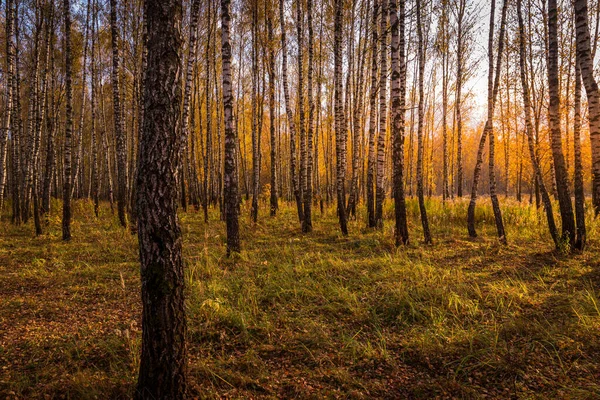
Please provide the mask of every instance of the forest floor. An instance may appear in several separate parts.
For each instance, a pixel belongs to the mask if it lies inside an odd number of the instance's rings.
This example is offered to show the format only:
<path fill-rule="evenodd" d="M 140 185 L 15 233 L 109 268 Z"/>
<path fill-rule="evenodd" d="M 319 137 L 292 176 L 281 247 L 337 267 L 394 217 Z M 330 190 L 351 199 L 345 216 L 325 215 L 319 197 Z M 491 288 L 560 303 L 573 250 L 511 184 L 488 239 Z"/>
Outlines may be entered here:
<path fill-rule="evenodd" d="M 443 203 L 435 199 L 428 202 L 434 245 L 423 245 L 416 201 L 409 200 L 411 245 L 397 249 L 393 246 L 391 218 L 382 232 L 364 228 L 364 209 L 351 224 L 348 238 L 339 234 L 334 207 L 314 214 L 314 233 L 302 235 L 292 207 L 283 206 L 278 217 L 270 218 L 263 202 L 258 225 L 250 224 L 245 204 L 242 210 L 242 254 L 225 259 L 224 226 L 213 209 L 208 226 L 196 211 L 181 214 L 186 269 L 190 395 L 199 398 L 354 398 L 425 399 L 436 398 L 527 398 L 600 399 L 600 222 L 588 221 L 590 247 L 584 254 L 565 254 L 554 250 L 542 215 L 532 207 L 502 200 L 509 245 L 504 247 L 496 240 L 491 209 L 484 199 L 478 208 L 479 238 L 469 239 L 465 230 L 466 201 Z M 130 398 L 134 391 L 140 351 L 141 325 L 140 281 L 136 237 L 119 227 L 116 216 L 103 204 L 101 219 L 94 218 L 90 202 L 76 201 L 71 243 L 60 241 L 60 216 L 53 212 L 44 235 L 35 239 L 31 224 L 14 228 L 6 217 L 0 224 L 0 398 L 28 399 L 45 398 L 84 399 Z M 394 208 L 389 203 L 385 212 L 390 219 Z"/>

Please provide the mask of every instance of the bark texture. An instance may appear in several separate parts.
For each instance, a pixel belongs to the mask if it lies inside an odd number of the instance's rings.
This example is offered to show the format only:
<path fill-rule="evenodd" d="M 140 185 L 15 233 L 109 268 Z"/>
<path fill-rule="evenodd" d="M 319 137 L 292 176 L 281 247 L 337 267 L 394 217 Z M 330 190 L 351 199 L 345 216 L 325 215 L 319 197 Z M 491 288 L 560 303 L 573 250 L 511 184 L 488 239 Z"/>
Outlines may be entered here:
<path fill-rule="evenodd" d="M 183 40 L 181 31 L 182 3 L 177 0 L 146 0 L 145 7 L 147 34 L 147 64 L 144 87 L 144 116 L 137 175 L 137 205 L 138 233 L 140 252 L 143 312 L 142 317 L 142 349 L 136 399 L 184 399 L 186 390 L 186 324 L 184 302 L 184 273 L 181 231 L 177 216 L 178 195 L 177 178 L 181 141 L 182 61 L 181 57 Z"/>

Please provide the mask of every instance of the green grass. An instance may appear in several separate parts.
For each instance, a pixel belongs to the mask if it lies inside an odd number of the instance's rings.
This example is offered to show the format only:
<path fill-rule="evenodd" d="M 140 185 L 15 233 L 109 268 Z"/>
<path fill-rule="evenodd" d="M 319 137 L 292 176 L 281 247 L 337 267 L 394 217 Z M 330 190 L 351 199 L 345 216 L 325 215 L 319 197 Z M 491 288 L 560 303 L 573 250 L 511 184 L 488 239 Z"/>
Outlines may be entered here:
<path fill-rule="evenodd" d="M 477 210 L 479 239 L 468 239 L 465 226 L 466 200 L 446 203 L 433 199 L 427 202 L 435 244 L 424 246 L 416 201 L 408 201 L 411 245 L 400 248 L 393 246 L 392 203 L 385 204 L 386 223 L 383 232 L 364 228 L 364 208 L 349 225 L 350 236 L 340 236 L 333 207 L 314 214 L 314 233 L 302 235 L 292 206 L 283 206 L 277 218 L 270 218 L 263 203 L 258 225 L 250 225 L 248 205 L 242 206 L 242 252 L 229 260 L 225 256 L 224 226 L 214 209 L 208 226 L 199 212 L 181 213 L 186 267 L 190 395 L 202 398 L 522 398 L 600 398 L 600 224 L 588 215 L 589 248 L 584 254 L 565 254 L 554 251 L 541 211 L 509 200 L 502 201 L 509 246 L 501 246 L 496 239 L 491 208 L 484 199 Z M 13 227 L 8 220 L 0 221 L 0 394 L 4 398 L 130 398 L 134 390 L 140 350 L 140 288 L 136 237 L 121 228 L 105 204 L 99 221 L 94 218 L 90 202 L 77 202 L 71 243 L 60 241 L 60 218 L 54 211 L 44 236 L 34 239 L 31 226 Z"/>

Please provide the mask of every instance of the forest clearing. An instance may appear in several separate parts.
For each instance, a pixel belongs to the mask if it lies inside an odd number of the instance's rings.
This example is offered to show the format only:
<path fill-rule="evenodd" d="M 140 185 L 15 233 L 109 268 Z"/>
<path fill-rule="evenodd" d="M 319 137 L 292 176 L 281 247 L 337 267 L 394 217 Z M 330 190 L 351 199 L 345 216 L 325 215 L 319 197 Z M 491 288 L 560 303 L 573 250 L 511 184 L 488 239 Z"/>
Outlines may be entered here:
<path fill-rule="evenodd" d="M 232 258 L 225 257 L 224 225 L 215 213 L 206 225 L 201 212 L 181 213 L 185 264 L 189 396 L 203 398 L 390 398 L 532 398 L 591 399 L 600 397 L 600 331 L 599 288 L 600 242 L 591 238 L 586 253 L 571 255 L 555 251 L 542 224 L 543 215 L 533 207 L 508 200 L 503 208 L 511 244 L 502 246 L 494 236 L 493 213 L 488 199 L 478 211 L 480 238 L 470 239 L 464 226 L 465 200 L 445 204 L 434 198 L 429 203 L 434 244 L 395 248 L 390 230 L 375 231 L 364 228 L 362 220 L 348 222 L 353 235 L 345 238 L 338 231 L 333 207 L 315 213 L 315 231 L 301 236 L 293 207 L 285 204 L 277 218 L 264 217 L 255 226 L 242 217 L 244 251 Z M 13 227 L 6 221 L 1 222 L 0 251 L 0 389 L 3 398 L 64 398 L 79 399 L 132 398 L 138 369 L 141 333 L 140 279 L 136 237 L 120 227 L 107 204 L 102 204 L 100 220 L 95 220 L 92 202 L 76 201 L 72 243 L 61 242 L 60 218 L 51 218 L 46 235 L 35 238 L 23 227 Z M 407 201 L 410 231 L 420 231 L 417 201 Z M 589 228 L 595 239 L 600 225 L 590 220 Z M 390 217 L 393 210 L 386 206 L 385 215 Z"/>

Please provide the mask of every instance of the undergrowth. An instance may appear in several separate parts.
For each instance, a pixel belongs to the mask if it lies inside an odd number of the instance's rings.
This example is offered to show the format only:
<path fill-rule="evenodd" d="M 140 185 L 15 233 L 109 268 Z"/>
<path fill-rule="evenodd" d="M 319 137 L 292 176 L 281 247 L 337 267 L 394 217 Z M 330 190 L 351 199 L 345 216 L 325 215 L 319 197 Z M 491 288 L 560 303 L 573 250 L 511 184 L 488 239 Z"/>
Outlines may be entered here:
<path fill-rule="evenodd" d="M 496 240 L 491 207 L 484 199 L 477 208 L 478 239 L 467 238 L 465 223 L 467 201 L 427 200 L 434 245 L 423 245 L 417 201 L 407 201 L 411 244 L 397 249 L 393 243 L 393 205 L 389 201 L 385 208 L 386 223 L 382 232 L 365 228 L 365 209 L 359 208 L 357 218 L 349 222 L 350 236 L 340 235 L 333 206 L 313 213 L 315 232 L 302 235 L 293 206 L 283 205 L 277 218 L 270 218 L 263 203 L 258 225 L 249 223 L 249 205 L 243 204 L 241 221 L 242 253 L 226 259 L 224 228 L 216 209 L 211 211 L 209 224 L 204 224 L 202 212 L 181 213 L 186 269 L 187 312 L 190 395 L 201 398 L 569 398 L 600 398 L 600 273 L 599 224 L 588 214 L 589 250 L 579 255 L 554 251 L 542 211 L 509 199 L 502 202 L 509 244 L 505 247 Z M 34 238 L 31 225 L 15 227 L 6 219 L 0 223 L 0 394 L 5 398 L 131 398 L 134 389 L 140 353 L 141 313 L 137 238 L 122 228 L 106 204 L 102 206 L 100 219 L 95 219 L 90 202 L 77 201 L 71 243 L 60 241 L 60 205 L 55 203 L 43 236 Z"/>

